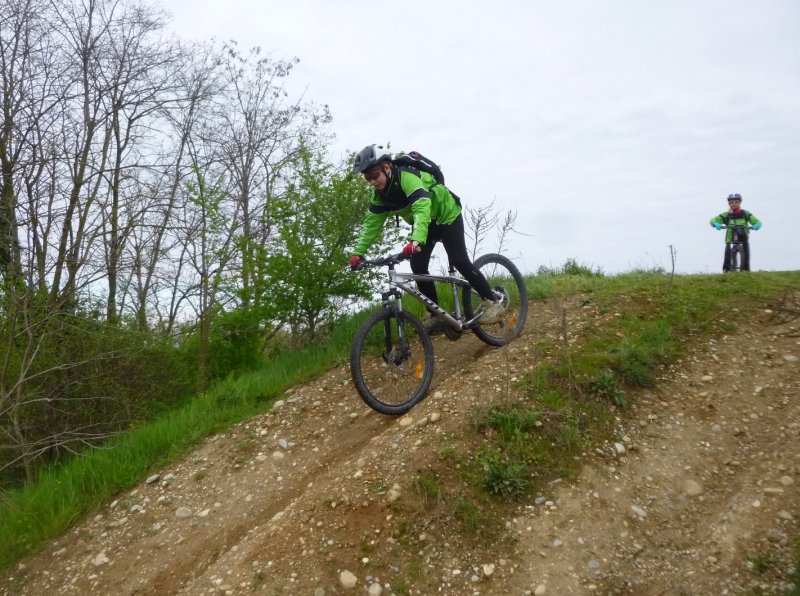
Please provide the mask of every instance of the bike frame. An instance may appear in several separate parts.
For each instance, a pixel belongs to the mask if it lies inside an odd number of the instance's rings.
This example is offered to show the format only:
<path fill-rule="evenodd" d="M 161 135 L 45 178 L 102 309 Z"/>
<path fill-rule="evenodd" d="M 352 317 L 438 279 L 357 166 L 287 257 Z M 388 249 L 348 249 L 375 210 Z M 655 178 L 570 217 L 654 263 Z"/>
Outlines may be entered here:
<path fill-rule="evenodd" d="M 437 315 L 452 327 L 460 331 L 469 329 L 481 318 L 479 313 L 469 321 L 465 321 L 458 295 L 458 287 L 471 288 L 470 284 L 464 279 L 455 275 L 455 270 L 451 266 L 450 275 L 410 274 L 396 271 L 395 266 L 391 263 L 388 267 L 388 276 L 389 290 L 381 293 L 384 308 L 393 308 L 397 310 L 402 310 L 402 291 L 421 302 L 431 311 Z M 420 281 L 438 282 L 450 284 L 453 295 L 455 312 L 451 314 L 419 291 L 413 283 Z"/>

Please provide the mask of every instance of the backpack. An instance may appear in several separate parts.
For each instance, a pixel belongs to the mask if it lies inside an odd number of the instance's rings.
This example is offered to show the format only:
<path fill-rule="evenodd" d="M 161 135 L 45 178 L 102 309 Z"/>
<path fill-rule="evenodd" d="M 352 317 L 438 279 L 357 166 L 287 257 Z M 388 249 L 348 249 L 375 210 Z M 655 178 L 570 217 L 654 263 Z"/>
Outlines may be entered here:
<path fill-rule="evenodd" d="M 444 176 L 439 166 L 434 162 L 416 151 L 411 151 L 407 154 L 402 154 L 395 157 L 391 162 L 396 166 L 400 166 L 411 167 L 421 171 L 426 172 L 433 176 L 438 184 L 444 184 Z"/>

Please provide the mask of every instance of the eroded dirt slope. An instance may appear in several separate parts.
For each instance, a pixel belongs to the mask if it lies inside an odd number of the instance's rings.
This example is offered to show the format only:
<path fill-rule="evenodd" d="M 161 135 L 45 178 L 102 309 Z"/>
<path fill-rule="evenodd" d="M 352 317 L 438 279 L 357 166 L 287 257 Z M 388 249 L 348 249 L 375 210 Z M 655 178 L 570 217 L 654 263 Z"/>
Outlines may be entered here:
<path fill-rule="evenodd" d="M 412 479 L 468 426 L 474 406 L 520 392 L 516 382 L 541 357 L 537 341 L 559 335 L 560 318 L 546 306 L 535 307 L 525 335 L 506 349 L 489 349 L 471 336 L 454 343 L 436 338 L 437 368 L 431 395 L 405 418 L 389 418 L 370 411 L 357 397 L 344 366 L 288 393 L 277 407 L 203 443 L 193 454 L 93 512 L 73 529 L 21 564 L 0 581 L 1 594 L 307 594 L 380 593 L 447 594 L 682 594 L 779 593 L 785 586 L 800 514 L 800 342 L 797 323 L 772 324 L 769 312 L 740 324 L 737 333 L 693 346 L 690 356 L 664 370 L 658 387 L 631 397 L 632 406 L 620 412 L 615 440 L 586 449 L 579 477 L 551 484 L 549 492 L 518 505 L 494 543 L 459 541 L 446 520 L 420 515 L 423 506 Z M 572 333 L 600 320 L 591 308 L 569 310 Z"/>

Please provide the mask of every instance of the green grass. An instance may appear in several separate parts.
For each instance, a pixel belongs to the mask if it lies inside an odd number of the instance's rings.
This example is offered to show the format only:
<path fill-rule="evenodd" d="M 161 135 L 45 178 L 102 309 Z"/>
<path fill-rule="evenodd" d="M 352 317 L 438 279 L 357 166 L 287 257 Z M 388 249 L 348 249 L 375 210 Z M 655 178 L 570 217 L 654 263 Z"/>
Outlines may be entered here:
<path fill-rule="evenodd" d="M 267 409 L 288 388 L 311 379 L 343 361 L 349 353 L 351 339 L 364 314 L 347 320 L 334 331 L 328 341 L 294 352 L 286 352 L 274 358 L 260 370 L 221 382 L 205 394 L 188 401 L 184 406 L 112 439 L 99 449 L 89 450 L 62 465 L 46 468 L 31 485 L 4 493 L 0 505 L 0 569 L 7 567 L 38 548 L 46 540 L 59 535 L 85 514 L 119 492 L 135 485 L 158 468 L 178 459 L 206 437 L 229 427 L 239 421 Z"/>
<path fill-rule="evenodd" d="M 573 262 L 558 271 L 549 271 L 527 279 L 531 299 L 575 304 L 564 308 L 593 308 L 599 317 L 606 317 L 603 325 L 584 330 L 580 344 L 567 346 L 543 338 L 538 349 L 553 354 L 521 382 L 525 395 L 524 401 L 478 412 L 474 426 L 482 447 L 462 452 L 454 445 L 441 454 L 442 467 L 459 462 L 452 474 L 467 488 L 452 486 L 452 479 L 428 470 L 417 486 L 430 500 L 453 496 L 460 527 L 468 529 L 489 510 L 485 494 L 510 500 L 535 490 L 551 478 L 569 476 L 577 467 L 576 457 L 588 443 L 607 433 L 616 409 L 625 405 L 627 391 L 653 384 L 658 367 L 683 353 L 692 338 L 729 332 L 767 302 L 800 287 L 800 272 L 670 277 L 655 271 L 605 277 L 600 271 Z M 342 322 L 328 340 L 298 351 L 281 353 L 258 371 L 227 380 L 176 409 L 66 463 L 44 470 L 33 484 L 3 494 L 0 506 L 0 568 L 5 568 L 59 534 L 104 501 L 142 481 L 150 473 L 179 458 L 206 437 L 267 408 L 288 388 L 306 381 L 347 360 L 353 336 L 365 313 Z M 485 495 L 468 493 L 474 487 Z M 484 520 L 481 531 L 492 526 Z"/>
<path fill-rule="evenodd" d="M 758 316 L 760 309 L 789 292 L 800 290 L 800 272 L 766 273 L 723 276 L 679 276 L 671 278 L 656 270 L 606 277 L 598 270 L 571 262 L 557 270 L 544 269 L 529 282 L 531 295 L 552 304 L 556 322 L 574 320 L 585 308 L 599 323 L 582 328 L 577 344 L 546 338 L 537 344 L 538 364 L 522 381 L 525 398 L 492 404 L 476 412 L 474 429 L 486 444 L 482 452 L 474 455 L 462 477 L 497 497 L 513 499 L 542 490 L 547 481 L 571 475 L 579 466 L 580 455 L 586 446 L 611 436 L 615 415 L 629 403 L 628 394 L 655 385 L 659 369 L 684 353 L 694 340 L 734 331 L 740 322 Z M 567 327 L 568 338 L 574 332 Z"/>
<path fill-rule="evenodd" d="M 793 569 L 791 571 L 788 578 L 791 583 L 791 587 L 785 592 L 785 596 L 800 596 L 800 536 L 795 536 L 793 539 L 794 553 Z"/>
<path fill-rule="evenodd" d="M 413 480 L 413 485 L 425 501 L 435 501 L 441 499 L 443 495 L 443 491 L 439 483 L 439 481 L 435 473 L 428 471 L 424 471 L 416 475 Z"/>
<path fill-rule="evenodd" d="M 747 559 L 755 573 L 759 575 L 763 575 L 768 571 L 775 566 L 776 562 L 769 554 L 757 554 L 748 556 Z"/>

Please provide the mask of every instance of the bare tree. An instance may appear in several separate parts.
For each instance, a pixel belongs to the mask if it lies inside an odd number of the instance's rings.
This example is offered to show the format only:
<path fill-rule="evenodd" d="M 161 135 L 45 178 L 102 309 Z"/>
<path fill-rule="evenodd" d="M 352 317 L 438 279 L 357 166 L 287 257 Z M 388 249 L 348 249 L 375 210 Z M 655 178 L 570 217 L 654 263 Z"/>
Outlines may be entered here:
<path fill-rule="evenodd" d="M 319 128 L 331 121 L 327 108 L 305 107 L 300 99 L 290 103 L 284 83 L 297 60 L 277 60 L 262 55 L 259 47 L 243 55 L 233 43 L 225 47 L 226 84 L 224 93 L 220 96 L 215 119 L 217 125 L 211 132 L 211 139 L 216 149 L 216 158 L 230 180 L 232 197 L 241 215 L 241 282 L 244 289 L 243 300 L 249 301 L 247 289 L 254 285 L 252 263 L 256 246 L 268 245 L 272 233 L 271 200 L 286 189 L 281 183 L 289 178 L 287 173 L 299 156 L 302 144 L 313 149 L 324 136 Z"/>
<path fill-rule="evenodd" d="M 42 148 L 46 145 L 44 137 L 54 116 L 62 107 L 62 97 L 58 77 L 53 65 L 54 50 L 50 37 L 52 29 L 46 15 L 46 6 L 37 0 L 0 0 L 0 12 L 4 15 L 0 22 L 0 127 L 0 274 L 11 287 L 17 285 L 23 270 L 22 263 L 18 215 L 19 201 L 17 180 L 23 178 L 31 185 L 41 173 Z"/>
<path fill-rule="evenodd" d="M 65 1 L 53 3 L 58 34 L 63 45 L 64 59 L 74 67 L 66 83 L 73 93 L 62 123 L 61 150 L 69 181 L 63 187 L 64 204 L 56 207 L 63 210 L 50 292 L 51 304 L 64 304 L 73 309 L 76 302 L 77 277 L 81 267 L 85 263 L 97 232 L 98 214 L 94 208 L 110 152 L 111 132 L 107 102 L 109 91 L 99 74 L 107 54 L 114 14 L 119 5 L 91 0 L 84 4 L 76 4 Z"/>
<path fill-rule="evenodd" d="M 466 234 L 472 241 L 471 258 L 476 258 L 481 247 L 487 240 L 490 234 L 494 231 L 496 242 L 495 252 L 502 253 L 505 249 L 505 244 L 509 233 L 521 233 L 514 229 L 517 217 L 517 212 L 509 210 L 500 215 L 493 201 L 489 205 L 476 208 L 466 207 Z"/>
<path fill-rule="evenodd" d="M 146 137 L 158 136 L 150 128 L 154 115 L 163 111 L 165 104 L 174 97 L 172 81 L 181 68 L 180 53 L 174 45 L 159 43 L 158 34 L 163 27 L 162 15 L 134 6 L 121 12 L 113 24 L 114 35 L 110 38 L 108 47 L 109 55 L 99 75 L 102 79 L 102 87 L 108 90 L 107 109 L 110 121 L 112 161 L 107 176 L 108 196 L 103 207 L 104 242 L 108 289 L 106 313 L 109 323 L 117 320 L 117 290 L 120 273 L 120 261 L 126 243 L 134 228 L 142 223 L 141 217 L 146 211 L 148 197 L 141 179 L 150 174 L 153 165 L 147 162 L 152 158 Z"/>
<path fill-rule="evenodd" d="M 219 56 L 210 46 L 192 45 L 182 49 L 181 68 L 173 73 L 172 100 L 163 104 L 159 114 L 173 140 L 167 146 L 158 179 L 154 183 L 153 195 L 155 203 L 144 213 L 139 225 L 132 232 L 135 237 L 131 258 L 133 266 L 130 279 L 125 284 L 131 289 L 136 321 L 143 328 L 148 326 L 147 306 L 150 301 L 158 312 L 163 313 L 162 300 L 167 299 L 166 313 L 161 318 L 166 320 L 166 331 L 171 333 L 180 307 L 187 295 L 182 291 L 180 281 L 186 258 L 184 239 L 181 235 L 179 219 L 182 201 L 186 199 L 185 186 L 187 179 L 191 180 L 191 160 L 188 146 L 198 140 L 210 116 L 211 101 L 219 92 Z M 161 271 L 170 279 L 162 278 L 171 289 L 164 298 L 158 283 L 162 280 Z"/>

